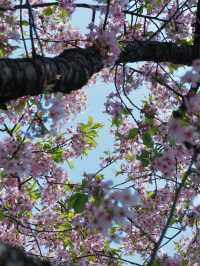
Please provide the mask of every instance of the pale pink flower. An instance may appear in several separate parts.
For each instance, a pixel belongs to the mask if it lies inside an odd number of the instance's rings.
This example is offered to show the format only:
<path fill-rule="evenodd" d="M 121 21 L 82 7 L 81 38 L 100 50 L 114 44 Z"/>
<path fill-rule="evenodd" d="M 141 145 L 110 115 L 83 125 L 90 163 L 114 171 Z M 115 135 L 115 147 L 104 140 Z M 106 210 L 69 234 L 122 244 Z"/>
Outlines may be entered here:
<path fill-rule="evenodd" d="M 183 82 L 195 84 L 199 81 L 200 77 L 198 73 L 192 71 L 188 71 L 182 76 L 181 81 Z"/>
<path fill-rule="evenodd" d="M 194 95 L 189 97 L 190 98 L 185 100 L 185 101 L 187 109 L 189 114 L 198 114 L 200 111 L 200 94 L 198 93 Z"/>

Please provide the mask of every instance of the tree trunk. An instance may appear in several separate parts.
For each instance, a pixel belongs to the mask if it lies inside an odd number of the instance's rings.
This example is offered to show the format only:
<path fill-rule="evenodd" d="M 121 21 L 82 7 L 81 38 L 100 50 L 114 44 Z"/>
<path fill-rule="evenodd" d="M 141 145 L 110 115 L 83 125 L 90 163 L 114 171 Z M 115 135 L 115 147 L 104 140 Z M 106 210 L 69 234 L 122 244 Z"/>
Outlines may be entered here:
<path fill-rule="evenodd" d="M 53 58 L 50 58 L 38 56 L 34 58 L 14 59 L 0 59 L 0 104 L 5 103 L 12 99 L 16 99 L 23 96 L 37 95 L 45 93 L 57 92 L 70 93 L 71 91 L 80 89 L 86 84 L 93 74 L 99 72 L 103 67 L 103 60 L 94 47 L 84 49 L 80 48 L 68 49 L 59 55 Z M 169 62 L 175 64 L 191 65 L 192 61 L 198 57 L 194 46 L 178 45 L 173 43 L 159 42 L 154 41 L 150 42 L 138 41 L 127 43 L 127 46 L 123 49 L 119 58 L 116 63 L 121 63 L 145 61 L 162 62 Z"/>

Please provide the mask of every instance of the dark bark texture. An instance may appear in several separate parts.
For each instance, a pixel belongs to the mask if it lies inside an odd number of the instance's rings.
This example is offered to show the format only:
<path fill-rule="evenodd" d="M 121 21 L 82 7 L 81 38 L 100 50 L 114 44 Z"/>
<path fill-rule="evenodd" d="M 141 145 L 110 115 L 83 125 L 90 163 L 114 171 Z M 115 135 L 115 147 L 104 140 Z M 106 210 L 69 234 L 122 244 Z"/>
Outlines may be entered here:
<path fill-rule="evenodd" d="M 103 66 L 102 59 L 94 48 L 90 47 L 85 49 L 78 48 L 66 50 L 58 56 L 51 58 L 37 56 L 33 58 L 17 59 L 0 59 L 0 102 L 5 103 L 12 99 L 16 99 L 23 96 L 32 96 L 44 93 L 58 92 L 69 93 L 73 90 L 79 89 L 85 85 L 93 74 L 99 71 Z"/>
<path fill-rule="evenodd" d="M 33 58 L 15 59 L 0 59 L 0 104 L 6 103 L 13 99 L 17 99 L 23 96 L 31 96 L 47 93 L 57 92 L 70 93 L 71 91 L 81 89 L 89 80 L 93 74 L 99 72 L 103 67 L 103 61 L 97 50 L 93 46 L 85 49 L 81 48 L 67 49 L 58 56 L 51 58 L 38 56 Z M 117 63 L 123 63 L 144 61 L 163 62 L 169 62 L 175 64 L 191 65 L 192 61 L 198 57 L 198 54 L 194 46 L 178 45 L 173 43 L 159 42 L 153 41 L 151 42 L 135 41 L 127 44 L 127 45 L 122 51 Z"/>
<path fill-rule="evenodd" d="M 28 256 L 21 249 L 4 244 L 0 243 L 0 266 L 53 266 L 50 262 L 40 259 L 34 257 Z"/>
<path fill-rule="evenodd" d="M 153 41 L 149 42 L 141 41 L 136 41 L 132 42 L 129 42 L 126 46 L 122 52 L 118 61 L 124 63 L 133 62 L 150 61 L 159 63 L 163 62 L 167 62 L 175 64 L 186 65 L 191 65 L 193 61 L 197 58 L 197 52 L 194 46 L 184 45 L 178 45 L 174 43 L 166 42 L 161 42 Z"/>

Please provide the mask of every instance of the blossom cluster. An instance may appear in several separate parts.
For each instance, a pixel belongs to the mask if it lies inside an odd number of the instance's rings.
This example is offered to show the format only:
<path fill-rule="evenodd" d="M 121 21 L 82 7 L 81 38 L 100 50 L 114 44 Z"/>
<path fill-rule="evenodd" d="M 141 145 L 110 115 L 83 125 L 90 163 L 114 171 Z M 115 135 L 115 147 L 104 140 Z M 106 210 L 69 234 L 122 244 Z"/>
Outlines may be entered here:
<path fill-rule="evenodd" d="M 81 222 L 81 224 L 85 223 L 86 228 L 88 225 L 90 230 L 93 232 L 94 230 L 108 237 L 109 233 L 109 229 L 111 229 L 113 224 L 123 224 L 128 222 L 133 219 L 134 215 L 134 208 L 137 207 L 142 206 L 142 200 L 138 192 L 132 193 L 130 189 L 126 189 L 109 193 L 109 190 L 112 184 L 112 181 L 104 182 L 97 179 L 91 174 L 86 176 L 84 183 L 86 186 L 85 190 L 94 200 L 94 202 L 89 202 L 86 208 L 86 211 L 84 221 Z M 75 224 L 78 225 L 77 220 L 75 217 Z"/>

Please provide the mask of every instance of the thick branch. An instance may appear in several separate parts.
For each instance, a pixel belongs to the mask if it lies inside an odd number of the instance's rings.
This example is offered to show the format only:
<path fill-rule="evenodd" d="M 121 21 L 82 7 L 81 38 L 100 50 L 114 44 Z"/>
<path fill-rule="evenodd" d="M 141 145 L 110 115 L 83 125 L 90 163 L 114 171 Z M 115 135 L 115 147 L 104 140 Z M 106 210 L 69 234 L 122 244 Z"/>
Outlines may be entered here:
<path fill-rule="evenodd" d="M 123 63 L 132 62 L 148 61 L 159 62 L 167 62 L 175 64 L 191 65 L 193 60 L 196 59 L 196 55 L 195 50 L 193 46 L 183 45 L 178 45 L 174 43 L 166 42 L 161 42 L 153 41 L 149 42 L 139 41 L 135 41 L 133 42 L 129 42 L 126 46 L 122 52 L 118 61 Z"/>
<path fill-rule="evenodd" d="M 52 58 L 42 57 L 19 59 L 0 59 L 0 103 L 5 103 L 12 99 L 16 99 L 23 96 L 36 95 L 44 93 L 57 92 L 70 93 L 71 91 L 80 89 L 87 83 L 93 74 L 99 72 L 103 67 L 102 59 L 95 48 L 91 47 L 86 49 L 78 48 L 70 49 L 66 50 L 58 56 Z M 152 41 L 152 42 L 135 41 L 128 44 L 122 51 L 117 63 L 138 62 L 142 61 L 165 62 L 169 62 L 175 64 L 191 65 L 192 61 L 197 57 L 194 46 L 180 45 L 169 43 Z"/>
<path fill-rule="evenodd" d="M 27 2 L 26 4 L 11 6 L 13 7 L 8 7 L 0 6 L 0 11 L 9 11 L 7 10 L 14 11 L 20 9 L 28 9 L 28 7 Z M 99 9 L 99 8 L 104 6 L 102 5 L 95 5 L 83 3 L 77 3 L 72 5 L 76 8 L 80 8 L 95 9 Z M 60 4 L 57 2 L 48 2 L 46 3 L 32 4 L 31 7 L 32 9 L 43 8 L 51 6 L 57 6 Z"/>
<path fill-rule="evenodd" d="M 48 258 L 38 258 L 35 256 L 28 256 L 22 249 L 14 247 L 1 243 L 0 244 L 0 266 L 53 266 L 54 264 L 53 262 L 52 264 Z M 90 253 L 84 256 L 82 256 L 76 259 L 79 261 L 79 259 L 86 257 L 104 257 L 112 259 L 114 261 L 120 261 L 130 264 L 128 265 L 142 266 L 141 264 L 132 262 L 132 261 L 116 256 L 113 256 L 109 254 L 107 254 L 101 251 L 95 250 L 96 251 L 92 254 Z M 63 263 L 60 263 L 62 264 L 55 264 L 59 266 L 64 266 L 67 264 Z M 79 265 L 78 261 L 76 265 Z"/>
<path fill-rule="evenodd" d="M 90 47 L 85 49 L 78 48 L 66 50 L 58 56 L 53 58 L 41 57 L 39 56 L 32 59 L 28 58 L 24 59 L 0 59 L 0 99 L 2 104 L 12 99 L 16 99 L 23 96 L 33 95 L 37 95 L 48 92 L 58 92 L 69 93 L 73 90 L 77 90 L 83 87 L 94 73 L 98 72 L 103 66 L 102 60 L 100 56 L 94 48 Z"/>
<path fill-rule="evenodd" d="M 194 38 L 194 45 L 196 48 L 196 50 L 199 57 L 200 53 L 200 0 L 198 0 L 197 6 L 196 17 L 195 27 Z"/>
<path fill-rule="evenodd" d="M 21 249 L 13 247 L 10 246 L 2 243 L 0 243 L 0 266 L 51 266 L 52 264 L 48 261 L 42 260 L 35 257 L 27 256 Z"/>

